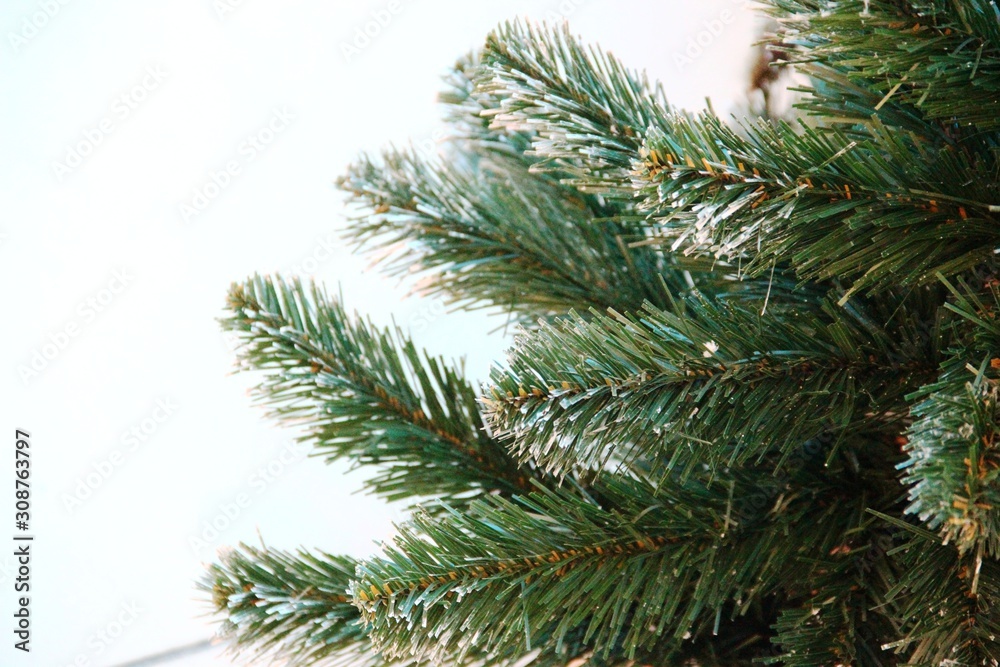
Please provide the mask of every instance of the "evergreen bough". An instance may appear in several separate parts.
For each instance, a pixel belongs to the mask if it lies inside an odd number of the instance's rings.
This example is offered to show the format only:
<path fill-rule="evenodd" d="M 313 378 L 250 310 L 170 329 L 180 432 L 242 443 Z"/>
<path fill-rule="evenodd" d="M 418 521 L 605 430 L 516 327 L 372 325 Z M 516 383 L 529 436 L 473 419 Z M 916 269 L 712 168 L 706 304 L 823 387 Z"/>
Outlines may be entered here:
<path fill-rule="evenodd" d="M 369 490 L 414 509 L 393 542 L 369 559 L 241 545 L 221 555 L 202 582 L 236 650 L 293 664 L 440 665 L 999 665 L 1000 653 L 1000 277 L 1000 9 L 986 0 L 769 0 L 785 62 L 808 77 L 795 124 L 762 118 L 729 123 L 710 111 L 694 114 L 671 108 L 657 85 L 561 28 L 511 23 L 492 32 L 481 52 L 457 62 L 442 96 L 451 133 L 439 160 L 409 149 L 361 158 L 340 181 L 360 211 L 347 237 L 393 275 L 417 275 L 417 289 L 465 308 L 486 308 L 521 325 L 509 357 L 479 391 L 453 365 L 422 353 L 402 330 L 380 328 L 350 313 L 318 286 L 260 276 L 232 286 L 224 327 L 240 336 L 240 368 L 262 373 L 258 395 L 279 421 L 304 425 L 317 455 L 372 467 Z"/>

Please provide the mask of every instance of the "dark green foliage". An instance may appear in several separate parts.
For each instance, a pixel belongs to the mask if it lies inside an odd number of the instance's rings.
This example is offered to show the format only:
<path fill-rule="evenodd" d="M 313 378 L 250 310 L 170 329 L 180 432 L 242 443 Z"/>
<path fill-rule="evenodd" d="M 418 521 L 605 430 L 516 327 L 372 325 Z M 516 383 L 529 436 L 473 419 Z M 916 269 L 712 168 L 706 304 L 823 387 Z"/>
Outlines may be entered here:
<path fill-rule="evenodd" d="M 450 132 L 434 157 L 412 148 L 360 159 L 340 181 L 359 211 L 346 237 L 392 276 L 417 275 L 415 289 L 467 308 L 490 308 L 521 325 L 507 358 L 480 393 L 452 366 L 421 353 L 404 333 L 351 317 L 317 287 L 260 276 L 232 287 L 225 326 L 240 336 L 240 368 L 264 374 L 257 395 L 280 421 L 303 426 L 318 455 L 374 468 L 366 485 L 384 498 L 411 502 L 413 515 L 378 555 L 364 559 L 246 547 L 224 554 L 202 582 L 236 647 L 294 663 L 571 667 L 928 666 L 1000 666 L 1000 206 L 1000 9 L 985 0 L 768 0 L 782 54 L 811 80 L 802 93 L 803 123 L 743 118 L 733 125 L 709 111 L 693 114 L 669 107 L 659 86 L 561 28 L 506 23 L 489 36 L 482 51 L 457 62 L 441 97 Z"/>
<path fill-rule="evenodd" d="M 746 126 L 745 138 L 712 116 L 689 118 L 681 116 L 667 128 L 650 130 L 636 186 L 645 197 L 644 207 L 661 226 L 658 231 L 671 248 L 728 259 L 745 258 L 744 270 L 753 276 L 767 272 L 775 262 L 789 261 L 801 277 L 824 280 L 839 277 L 854 281 L 853 291 L 932 282 L 938 272 L 952 275 L 990 259 L 1000 227 L 993 206 L 1000 200 L 994 184 L 977 178 L 978 174 L 998 172 L 993 151 L 973 155 L 949 150 L 933 151 L 907 135 L 874 121 L 869 139 L 851 139 L 847 132 L 762 123 Z"/>
<path fill-rule="evenodd" d="M 738 262 L 749 275 L 765 275 L 776 262 L 790 262 L 802 277 L 820 279 L 839 277 L 856 281 L 855 289 L 887 289 L 890 285 L 933 282 L 936 271 L 951 275 L 984 261 L 998 242 L 1000 196 L 994 183 L 974 176 L 998 171 L 994 150 L 958 151 L 948 146 L 938 148 L 875 121 L 863 139 L 841 130 L 820 131 L 765 123 L 746 123 L 741 134 L 710 113 L 695 116 L 668 108 L 660 94 L 609 56 L 591 55 L 564 31 L 541 32 L 517 24 L 507 25 L 489 43 L 484 59 L 495 77 L 488 89 L 501 100 L 499 122 L 519 129 L 527 117 L 538 136 L 532 150 L 571 175 L 565 181 L 583 190 L 642 196 L 651 221 L 661 223 L 649 232 L 671 249 Z M 604 146 L 594 136 L 614 136 L 614 141 Z"/>
<path fill-rule="evenodd" d="M 473 388 L 442 360 L 423 355 L 401 331 L 382 330 L 366 321 L 350 318 L 339 303 L 328 298 L 318 287 L 257 277 L 231 288 L 228 305 L 233 313 L 223 321 L 226 328 L 241 335 L 240 364 L 245 368 L 266 371 L 257 395 L 272 405 L 271 415 L 279 420 L 307 426 L 306 441 L 315 444 L 318 453 L 329 459 L 346 458 L 360 465 L 378 465 L 380 472 L 366 481 L 368 488 L 390 500 L 442 496 L 452 500 L 475 493 L 499 491 L 509 494 L 528 485 L 529 468 L 519 469 L 504 449 L 484 432 Z"/>
<path fill-rule="evenodd" d="M 898 548 L 899 574 L 886 596 L 894 617 L 900 619 L 901 639 L 890 643 L 891 647 L 907 656 L 907 665 L 1000 665 L 1000 616 L 996 612 L 1000 599 L 1000 564 L 996 559 L 973 556 L 957 557 L 954 547 L 942 545 L 936 535 L 919 529 L 909 528 L 911 535 L 907 543 Z"/>
<path fill-rule="evenodd" d="M 680 467 L 685 473 L 706 463 L 710 468 L 738 464 L 774 451 L 783 456 L 811 437 L 827 430 L 835 434 L 885 428 L 904 414 L 907 389 L 936 374 L 936 349 L 917 336 L 915 317 L 901 309 L 894 314 L 899 320 L 886 330 L 857 308 L 839 309 L 835 304 L 817 304 L 814 314 L 803 309 L 767 315 L 732 305 L 694 297 L 665 311 L 649 307 L 634 314 L 599 317 L 590 322 L 570 317 L 520 337 L 506 367 L 493 372 L 491 391 L 484 400 L 498 435 L 509 436 L 520 458 L 560 473 L 577 466 L 595 471 L 614 459 L 622 466 L 639 456 L 655 469 Z"/>
<path fill-rule="evenodd" d="M 1000 362 L 1000 323 L 995 321 L 1000 297 L 995 285 L 983 299 L 965 285 L 965 290 L 953 289 L 956 301 L 948 306 L 975 327 L 964 349 L 953 351 L 937 381 L 921 389 L 914 397 L 922 399 L 912 409 L 915 420 L 909 430 L 907 451 L 911 457 L 905 462 L 912 503 L 908 510 L 919 515 L 929 527 L 940 530 L 948 542 L 953 542 L 961 552 L 1000 557 L 1000 417 L 997 380 Z"/>
<path fill-rule="evenodd" d="M 373 630 L 372 638 L 386 657 L 414 656 L 435 661 L 461 660 L 466 651 L 477 649 L 501 655 L 531 646 L 533 636 L 560 643 L 580 631 L 584 641 L 599 647 L 598 657 L 609 657 L 623 644 L 630 659 L 649 653 L 669 637 L 677 651 L 698 627 L 715 623 L 726 601 L 738 601 L 733 617 L 772 592 L 777 580 L 807 585 L 810 561 L 839 546 L 850 513 L 816 510 L 817 499 L 855 503 L 820 473 L 799 471 L 795 478 L 802 486 L 784 485 L 788 492 L 779 521 L 750 499 L 757 491 L 758 478 L 739 474 L 720 484 L 691 483 L 657 488 L 631 480 L 600 485 L 603 507 L 584 494 L 571 491 L 541 490 L 516 502 L 493 498 L 437 520 L 419 513 L 381 558 L 364 562 L 352 590 Z M 785 572 L 787 559 L 803 558 L 803 567 L 796 573 Z M 801 525 L 795 536 L 786 534 L 786 520 Z M 413 633 L 412 626 L 427 619 L 427 632 Z M 859 504 L 852 515 L 864 512 Z"/>
<path fill-rule="evenodd" d="M 392 275 L 406 275 L 415 269 L 427 274 L 417 288 L 424 294 L 441 295 L 460 304 L 498 306 L 530 319 L 548 316 L 571 309 L 605 308 L 622 300 L 637 307 L 645 300 L 662 301 L 664 291 L 659 281 L 645 278 L 661 274 L 679 287 L 679 271 L 668 269 L 670 263 L 647 250 L 629 251 L 627 224 L 596 219 L 584 198 L 549 181 L 529 177 L 524 163 L 495 155 L 490 169 L 482 162 L 473 170 L 435 164 L 410 151 L 387 151 L 378 165 L 364 158 L 342 182 L 368 211 L 351 227 L 350 233 L 366 251 L 380 250 L 379 263 Z M 411 249 L 410 241 L 419 244 L 417 254 Z"/>
<path fill-rule="evenodd" d="M 553 31 L 516 23 L 503 26 L 488 38 L 483 56 L 484 73 L 481 89 L 491 94 L 499 104 L 483 112 L 484 117 L 493 118 L 493 125 L 510 131 L 529 130 L 534 133 L 531 154 L 543 159 L 535 169 L 551 169 L 571 176 L 566 182 L 586 191 L 628 196 L 627 176 L 647 128 L 663 124 L 670 113 L 661 86 L 649 84 L 645 76 L 628 70 L 616 59 L 596 49 L 581 45 L 567 30 Z"/>
<path fill-rule="evenodd" d="M 295 553 L 265 548 L 242 545 L 224 553 L 220 563 L 212 565 L 198 586 L 210 595 L 216 608 L 225 610 L 227 618 L 219 632 L 241 648 L 248 649 L 255 657 L 278 656 L 294 656 L 298 664 L 310 664 L 325 658 L 331 664 L 341 664 L 359 667 L 381 663 L 372 652 L 358 612 L 346 590 L 354 574 L 357 561 L 348 557 L 302 551 Z"/>
<path fill-rule="evenodd" d="M 963 135 L 967 129 L 1000 130 L 1000 19 L 996 3 L 985 0 L 923 0 L 915 2 L 884 0 L 855 0 L 833 4 L 824 0 L 772 0 L 773 11 L 783 19 L 786 29 L 782 39 L 801 47 L 791 59 L 810 75 L 842 81 L 820 88 L 806 107 L 822 116 L 865 122 L 873 115 L 887 115 L 886 120 L 901 121 L 906 128 L 920 130 L 936 124 L 935 133 Z M 847 100 L 836 96 L 848 87 L 857 93 Z"/>

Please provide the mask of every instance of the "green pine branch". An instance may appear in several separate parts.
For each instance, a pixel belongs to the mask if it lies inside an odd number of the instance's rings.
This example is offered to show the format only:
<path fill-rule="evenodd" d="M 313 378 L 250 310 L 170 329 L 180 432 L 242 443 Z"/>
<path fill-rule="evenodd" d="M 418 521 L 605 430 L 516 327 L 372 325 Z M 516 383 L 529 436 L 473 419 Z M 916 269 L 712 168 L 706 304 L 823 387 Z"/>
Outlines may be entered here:
<path fill-rule="evenodd" d="M 692 480 L 653 487 L 632 479 L 601 483 L 602 504 L 574 490 L 542 489 L 517 499 L 488 498 L 438 518 L 418 513 L 381 557 L 363 562 L 351 590 L 369 627 L 370 636 L 384 657 L 410 656 L 439 663 L 460 660 L 473 649 L 497 656 L 555 642 L 557 651 L 567 636 L 580 637 L 601 658 L 622 650 L 627 658 L 643 661 L 645 655 L 676 655 L 692 642 L 717 633 L 725 612 L 728 625 L 784 587 L 810 590 L 819 557 L 842 547 L 868 506 L 887 507 L 867 483 L 824 470 L 821 460 L 801 465 L 794 474 L 768 481 L 761 471 L 734 473 L 711 484 Z M 787 562 L 801 560 L 803 566 L 789 570 Z"/>
<path fill-rule="evenodd" d="M 1000 120 L 1000 10 L 988 0 L 768 0 L 782 27 L 775 44 L 810 81 L 803 106 L 814 125 L 749 120 L 734 128 L 710 111 L 696 115 L 670 108 L 660 86 L 562 29 L 507 23 L 490 35 L 483 50 L 456 63 L 441 97 L 451 131 L 435 159 L 408 149 L 360 159 L 340 181 L 360 213 L 347 236 L 391 275 L 416 277 L 415 289 L 461 306 L 505 312 L 525 328 L 480 398 L 456 367 L 422 353 L 401 331 L 359 320 L 315 286 L 259 276 L 232 287 L 225 327 L 238 334 L 240 367 L 261 374 L 257 397 L 281 422 L 303 426 L 318 455 L 375 468 L 366 486 L 384 498 L 422 504 L 391 545 L 369 560 L 246 547 L 225 553 L 203 581 L 228 638 L 253 657 L 301 663 L 567 667 L 786 665 L 999 665 L 1000 601 L 1000 400 L 1000 291 L 996 255 L 1000 242 Z"/>
<path fill-rule="evenodd" d="M 365 482 L 366 488 L 390 500 L 446 497 L 453 503 L 480 493 L 499 492 L 509 494 L 528 487 L 531 467 L 519 468 L 502 447 L 484 432 L 474 389 L 446 362 L 422 354 L 400 330 L 380 329 L 369 322 L 350 317 L 337 300 L 331 300 L 320 288 L 278 278 L 255 277 L 242 284 L 234 284 L 229 293 L 229 316 L 223 320 L 225 328 L 240 335 L 240 369 L 264 372 L 256 395 L 271 407 L 270 415 L 285 423 L 307 426 L 306 440 L 329 460 L 345 458 L 358 465 L 376 465 L 378 472 Z"/>
<path fill-rule="evenodd" d="M 477 84 L 488 73 L 481 61 L 481 53 L 473 52 L 458 60 L 444 78 L 444 87 L 437 97 L 443 108 L 443 114 L 448 134 L 447 148 L 453 149 L 473 160 L 500 156 L 516 159 L 528 167 L 538 161 L 525 153 L 530 149 L 534 133 L 530 131 L 510 131 L 492 126 L 489 111 L 499 108 L 500 100 Z M 598 198 L 591 198 L 598 211 L 603 204 Z"/>
<path fill-rule="evenodd" d="M 539 180 L 554 188 L 563 197 L 586 206 L 594 223 L 599 225 L 619 244 L 618 238 L 629 245 L 629 261 L 637 271 L 657 271 L 657 265 L 671 260 L 652 248 L 634 244 L 645 237 L 644 216 L 637 213 L 633 202 L 580 191 L 562 182 L 564 175 L 549 168 L 541 168 L 543 160 L 532 149 L 532 142 L 539 138 L 529 125 L 519 130 L 494 121 L 495 115 L 500 112 L 504 100 L 492 91 L 489 82 L 492 77 L 490 67 L 483 62 L 485 54 L 471 54 L 459 61 L 445 79 L 446 89 L 438 96 L 444 107 L 444 116 L 450 134 L 443 147 L 448 156 L 472 163 L 475 169 L 504 171 L 514 178 Z M 696 263 L 690 262 L 688 268 L 692 270 L 711 271 L 710 266 L 697 267 Z"/>
<path fill-rule="evenodd" d="M 843 2 L 820 0 L 768 0 L 772 11 L 782 22 L 785 47 L 796 46 L 790 59 L 800 71 L 825 81 L 828 87 L 812 91 L 803 108 L 824 117 L 866 124 L 872 116 L 950 143 L 979 132 L 1000 130 L 1000 22 L 995 3 L 985 0 L 898 2 L 890 0 L 862 0 Z M 853 104 L 845 104 L 844 90 Z"/>
<path fill-rule="evenodd" d="M 874 123 L 868 141 L 854 140 L 841 130 L 822 130 L 763 122 L 746 126 L 745 137 L 709 114 L 694 118 L 680 116 L 669 126 L 649 131 L 634 185 L 644 196 L 644 207 L 668 246 L 685 253 L 746 260 L 743 268 L 750 276 L 766 273 L 774 263 L 789 261 L 801 278 L 816 280 L 845 279 L 853 281 L 852 292 L 934 282 L 937 274 L 954 275 L 991 259 L 996 230 L 997 195 L 992 186 L 975 175 L 994 169 L 994 153 L 934 152 L 904 134 Z"/>
<path fill-rule="evenodd" d="M 1000 406 L 998 402 L 997 378 L 988 378 L 985 373 L 988 361 L 984 361 L 976 373 L 966 371 L 964 363 L 921 392 L 926 398 L 912 409 L 916 420 L 908 432 L 907 482 L 913 485 L 910 492 L 912 502 L 908 510 L 917 515 L 931 528 L 940 530 L 946 543 L 952 542 L 963 552 L 984 551 L 994 558 L 1000 556 L 1000 466 Z"/>
<path fill-rule="evenodd" d="M 885 613 L 883 596 L 890 590 L 896 573 L 894 564 L 886 552 L 893 547 L 892 532 L 873 526 L 870 520 L 847 534 L 844 542 L 813 564 L 807 592 L 799 606 L 789 604 L 783 608 L 774 626 L 775 631 L 774 642 L 780 650 L 772 661 L 787 667 L 813 667 L 817 665 L 856 665 L 866 667 L 889 667 L 897 664 L 895 654 L 882 646 L 886 637 L 896 636 L 895 620 Z"/>
<path fill-rule="evenodd" d="M 908 543 L 896 548 L 898 552 L 899 574 L 885 597 L 894 616 L 900 620 L 900 640 L 886 644 L 904 656 L 906 666 L 927 667 L 941 665 L 1000 665 L 1000 616 L 995 612 L 1000 601 L 1000 561 L 977 554 L 960 555 L 954 547 L 943 545 L 935 534 L 911 526 L 907 528 L 911 535 Z"/>
<path fill-rule="evenodd" d="M 510 131 L 530 131 L 534 133 L 531 154 L 542 160 L 534 168 L 538 170 L 552 169 L 565 176 L 565 182 L 585 191 L 631 198 L 630 188 L 624 185 L 647 128 L 664 122 L 670 111 L 661 87 L 648 81 L 644 75 L 627 69 L 616 59 L 598 49 L 582 46 L 564 25 L 561 30 L 518 22 L 503 24 L 487 38 L 482 61 L 490 75 L 482 80 L 479 89 L 499 100 L 499 106 L 485 112 L 493 118 L 493 126 Z"/>
<path fill-rule="evenodd" d="M 807 440 L 823 432 L 842 433 L 885 429 L 906 412 L 905 394 L 935 375 L 938 335 L 922 336 L 917 326 L 922 312 L 901 307 L 894 323 L 859 308 L 843 310 L 829 304 L 821 311 L 798 310 L 764 315 L 741 305 L 692 297 L 665 311 L 649 307 L 637 314 L 595 318 L 590 322 L 574 316 L 520 335 L 505 367 L 494 369 L 484 402 L 490 423 L 522 461 L 531 461 L 549 471 L 600 470 L 610 465 L 626 468 L 639 457 L 657 474 L 671 468 L 688 472 L 703 464 L 715 468 L 742 464 L 775 450 L 784 456 Z"/>
<path fill-rule="evenodd" d="M 497 500 L 477 504 L 471 513 L 452 513 L 442 522 L 418 514 L 410 525 L 403 527 L 394 548 L 387 549 L 385 558 L 363 563 L 353 590 L 377 647 L 387 656 L 414 654 L 420 659 L 460 661 L 468 651 L 483 649 L 496 656 L 535 649 L 541 642 L 554 642 L 561 653 L 563 641 L 585 628 L 584 636 L 608 655 L 625 625 L 635 596 L 644 595 L 657 609 L 675 586 L 666 586 L 668 573 L 655 554 L 669 542 L 691 559 L 695 548 L 682 539 L 698 529 L 699 516 L 669 536 L 647 530 L 567 492 L 539 491 L 518 505 Z M 635 639 L 650 639 L 646 626 L 653 620 L 648 616 L 630 627 Z M 413 632 L 413 623 L 427 622 L 427 632 Z M 607 601 L 602 605 L 592 605 L 594 598 Z"/>
<path fill-rule="evenodd" d="M 814 497 L 813 511 L 822 517 L 831 496 L 840 498 L 833 513 L 841 532 L 837 544 L 786 562 L 792 574 L 781 587 L 785 598 L 773 625 L 775 654 L 763 662 L 791 667 L 810 667 L 816 665 L 855 665 L 867 667 L 887 667 L 899 664 L 896 656 L 883 645 L 890 639 L 899 637 L 899 618 L 891 613 L 885 602 L 901 568 L 893 552 L 899 544 L 898 528 L 883 517 L 900 515 L 903 504 L 895 468 L 902 458 L 897 438 L 883 436 L 859 439 L 829 456 L 833 444 L 809 443 L 798 453 L 797 467 L 803 472 L 789 478 L 791 488 L 816 486 L 818 478 L 827 484 L 832 494 Z M 799 538 L 802 524 L 797 523 L 791 534 Z M 779 508 L 784 499 L 780 495 L 776 503 Z M 803 521 L 823 520 L 809 517 Z"/>
<path fill-rule="evenodd" d="M 648 233 L 673 250 L 728 260 L 751 276 L 763 276 L 779 263 L 790 262 L 802 278 L 811 280 L 851 279 L 855 289 L 886 289 L 893 284 L 933 283 L 936 272 L 953 275 L 988 259 L 998 241 L 996 217 L 1000 202 L 993 187 L 975 175 L 996 172 L 996 152 L 941 149 L 874 122 L 867 138 L 853 138 L 845 131 L 748 122 L 738 133 L 710 113 L 695 116 L 670 110 L 658 90 L 608 56 L 582 46 L 566 31 L 507 24 L 490 37 L 484 59 L 494 76 L 483 87 L 502 101 L 496 122 L 508 129 L 532 128 L 537 134 L 532 151 L 569 176 L 563 180 L 583 190 L 641 197 L 652 227 Z"/>
<path fill-rule="evenodd" d="M 1000 290 L 991 283 L 982 295 L 963 282 L 956 287 L 948 284 L 955 300 L 947 306 L 958 315 L 966 328 L 962 341 L 965 345 L 952 351 L 938 379 L 915 394 L 916 403 L 911 411 L 915 419 L 907 434 L 909 458 L 904 465 L 911 501 L 908 511 L 919 516 L 930 529 L 939 530 L 946 543 L 954 543 L 961 553 L 985 553 L 994 558 L 1000 557 L 1000 405 L 998 401 L 998 371 L 1000 367 L 1000 323 L 996 319 L 1000 306 Z"/>
<path fill-rule="evenodd" d="M 218 563 L 211 565 L 199 584 L 199 589 L 210 596 L 213 614 L 223 618 L 218 634 L 228 642 L 234 656 L 244 655 L 255 661 L 283 660 L 290 665 L 325 665 L 361 667 L 405 667 L 418 664 L 412 657 L 385 658 L 375 650 L 363 622 L 361 612 L 349 592 L 358 562 L 352 558 L 302 550 L 292 552 L 240 544 L 237 548 L 223 552 Z M 585 645 L 571 636 L 562 652 L 512 650 L 506 661 L 529 667 L 564 667 L 571 658 L 575 667 L 612 667 L 625 663 L 620 656 L 598 661 Z M 490 664 L 490 656 L 474 650 L 466 656 L 468 665 Z"/>
<path fill-rule="evenodd" d="M 432 163 L 411 152 L 386 151 L 380 165 L 364 157 L 340 183 L 353 193 L 362 212 L 348 232 L 363 252 L 377 253 L 382 270 L 391 275 L 422 275 L 417 287 L 422 294 L 439 295 L 468 307 L 485 306 L 504 310 L 529 321 L 574 309 L 605 308 L 614 303 L 625 309 L 636 308 L 646 300 L 663 301 L 663 291 L 658 281 L 645 278 L 659 275 L 678 288 L 683 287 L 683 272 L 661 255 L 627 248 L 629 229 L 615 220 L 596 220 L 584 199 L 546 180 L 530 176 L 525 167 L 507 163 L 507 168 L 475 170 Z"/>
<path fill-rule="evenodd" d="M 450 160 L 445 164 L 413 150 L 386 150 L 378 161 L 363 156 L 338 183 L 351 194 L 359 213 L 346 235 L 362 251 L 372 255 L 386 274 L 403 277 L 420 276 L 413 289 L 468 307 L 493 307 L 527 323 L 577 310 L 614 308 L 628 313 L 639 309 L 645 301 L 664 307 L 669 299 L 661 283 L 677 293 L 692 289 L 739 298 L 791 295 L 798 285 L 783 262 L 773 262 L 767 274 L 750 280 L 740 268 L 716 257 L 690 257 L 662 251 L 662 241 L 649 237 L 650 226 L 630 201 L 611 199 L 565 185 L 566 174 L 538 156 L 539 133 L 486 120 L 511 105 L 490 82 L 491 56 L 487 50 L 480 66 L 470 57 L 456 64 L 443 97 L 454 132 L 443 148 Z"/>
<path fill-rule="evenodd" d="M 346 235 L 360 250 L 372 254 L 388 275 L 422 274 L 416 289 L 468 306 L 495 306 L 527 321 L 577 309 L 617 307 L 627 310 L 638 308 L 645 299 L 660 302 L 664 296 L 658 281 L 645 281 L 642 276 L 657 275 L 679 289 L 692 279 L 683 272 L 708 265 L 691 260 L 682 265 L 652 248 L 632 245 L 644 237 L 644 230 L 629 204 L 615 203 L 562 185 L 553 175 L 532 173 L 539 160 L 528 154 L 534 132 L 492 127 L 489 119 L 501 100 L 476 85 L 489 74 L 475 54 L 460 60 L 446 79 L 446 87 L 441 96 L 451 134 L 441 148 L 448 157 L 445 163 L 414 151 L 386 150 L 378 161 L 363 156 L 338 183 L 351 194 L 360 214 Z"/>
<path fill-rule="evenodd" d="M 306 665 L 322 661 L 326 664 L 365 667 L 385 664 L 373 651 L 360 621 L 360 615 L 347 592 L 357 564 L 353 558 L 300 550 L 295 553 L 240 544 L 237 548 L 223 552 L 220 561 L 210 566 L 198 587 L 211 597 L 213 612 L 224 618 L 218 634 L 229 641 L 234 653 L 246 652 L 254 659 L 291 659 L 293 665 Z"/>

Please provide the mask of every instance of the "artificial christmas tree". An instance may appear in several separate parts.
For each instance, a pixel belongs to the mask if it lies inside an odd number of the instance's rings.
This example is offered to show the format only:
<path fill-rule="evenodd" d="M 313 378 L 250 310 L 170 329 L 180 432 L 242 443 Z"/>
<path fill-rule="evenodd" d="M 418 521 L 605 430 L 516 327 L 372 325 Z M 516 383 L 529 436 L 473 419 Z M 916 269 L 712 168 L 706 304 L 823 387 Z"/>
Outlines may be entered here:
<path fill-rule="evenodd" d="M 239 545 L 211 567 L 203 583 L 235 648 L 300 664 L 739 665 L 1000 665 L 1000 406 L 1000 288 L 996 260 L 1000 239 L 1000 9 L 986 0 L 770 0 L 782 55 L 812 82 L 800 92 L 802 121 L 747 120 L 731 126 L 710 112 L 690 114 L 669 107 L 658 87 L 558 28 L 506 24 L 490 35 L 482 52 L 458 63 L 443 97 L 452 134 L 444 161 L 401 150 L 362 160 L 339 182 L 363 209 L 348 233 L 362 251 L 378 251 L 388 273 L 419 273 L 424 290 L 464 307 L 488 307 L 523 325 L 506 360 L 479 391 L 446 362 L 423 355 L 405 334 L 353 317 L 318 287 L 258 276 L 232 288 L 225 327 L 241 335 L 240 367 L 264 373 L 259 393 L 277 419 L 307 424 L 317 453 L 373 467 L 370 491 L 414 506 L 394 543 L 368 560 Z"/>

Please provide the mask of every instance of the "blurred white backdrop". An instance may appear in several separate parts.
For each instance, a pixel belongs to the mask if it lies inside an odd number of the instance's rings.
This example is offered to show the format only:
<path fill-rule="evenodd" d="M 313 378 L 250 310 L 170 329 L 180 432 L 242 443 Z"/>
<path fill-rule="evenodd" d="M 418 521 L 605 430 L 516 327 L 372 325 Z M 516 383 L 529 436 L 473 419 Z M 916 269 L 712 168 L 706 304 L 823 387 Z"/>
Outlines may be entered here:
<path fill-rule="evenodd" d="M 707 96 L 724 113 L 745 96 L 755 22 L 740 0 L 672 0 L 459 2 L 455 0 L 285 0 L 178 0 L 168 3 L 72 0 L 5 0 L 0 11 L 0 82 L 3 92 L 0 271 L 12 303 L 4 326 L 0 392 L 7 463 L 0 476 L 12 478 L 15 427 L 32 433 L 32 653 L 12 649 L 14 547 L 0 546 L 2 665 L 116 665 L 211 637 L 213 630 L 192 583 L 219 546 L 260 539 L 279 547 L 313 546 L 356 555 L 371 553 L 402 514 L 360 493 L 360 476 L 306 457 L 292 447 L 294 433 L 265 421 L 246 395 L 252 378 L 231 375 L 232 355 L 216 324 L 228 285 L 254 272 L 293 271 L 342 287 L 346 303 L 387 324 L 393 317 L 434 353 L 466 358 L 470 377 L 481 380 L 507 344 L 498 320 L 478 314 L 446 313 L 438 302 L 402 298 L 407 288 L 370 271 L 336 239 L 346 221 L 342 197 L 331 184 L 360 150 L 433 137 L 438 124 L 439 77 L 456 58 L 477 46 L 496 23 L 518 16 L 553 20 L 563 15 L 576 32 L 663 81 L 673 105 L 699 109 Z M 219 646 L 170 664 L 231 664 Z M 365 43 L 358 33 L 379 16 L 385 24 Z M 240 172 L 228 179 L 216 175 L 234 160 Z M 12 491 L 0 504 L 13 515 Z M 224 529 L 205 532 L 213 520 Z"/>

